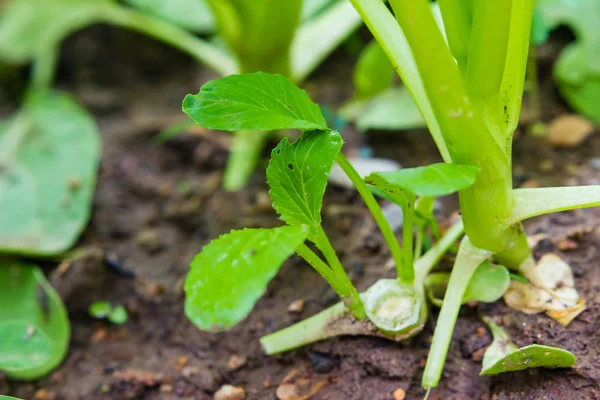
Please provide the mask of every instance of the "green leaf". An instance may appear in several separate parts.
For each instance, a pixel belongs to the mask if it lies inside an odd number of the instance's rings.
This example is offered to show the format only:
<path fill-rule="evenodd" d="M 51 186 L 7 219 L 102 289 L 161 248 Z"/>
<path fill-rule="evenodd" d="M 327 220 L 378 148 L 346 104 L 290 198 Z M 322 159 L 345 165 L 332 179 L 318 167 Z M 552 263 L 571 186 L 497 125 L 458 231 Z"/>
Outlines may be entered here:
<path fill-rule="evenodd" d="M 106 0 L 6 0 L 2 6 L 2 12 L 0 16 L 0 59 L 15 63 L 24 63 L 30 60 L 39 53 L 41 49 L 49 45 L 53 46 L 66 35 L 101 20 L 103 7 L 110 2 Z"/>
<path fill-rule="evenodd" d="M 107 317 L 111 312 L 113 308 L 109 302 L 103 301 L 97 301 L 92 304 L 89 309 L 89 314 L 93 317 L 98 319 L 102 319 Z"/>
<path fill-rule="evenodd" d="M 301 17 L 302 21 L 308 20 L 317 16 L 333 4 L 340 1 L 338 0 L 304 0 L 302 10 Z"/>
<path fill-rule="evenodd" d="M 474 301 L 489 303 L 495 302 L 503 296 L 510 284 L 510 275 L 508 269 L 503 266 L 491 264 L 489 261 L 485 261 L 476 270 L 471 278 L 463 295 L 462 304 Z M 424 282 L 430 301 L 435 305 L 441 307 L 442 302 L 447 288 L 450 277 L 450 273 L 434 273 L 427 276 Z"/>
<path fill-rule="evenodd" d="M 596 123 L 600 123 L 600 29 L 597 22 L 600 17 L 600 2 L 593 0 L 537 0 L 536 4 L 543 19 L 543 23 L 548 31 L 563 25 L 569 26 L 573 30 L 577 40 L 564 48 L 554 68 L 554 75 L 560 91 L 563 96 L 576 111 L 593 119 Z"/>
<path fill-rule="evenodd" d="M 67 353 L 70 335 L 70 326 L 67 314 L 60 298 L 47 281 L 39 268 L 19 262 L 3 260 L 0 264 L 0 369 L 10 378 L 22 380 L 34 380 L 45 376 L 59 365 Z"/>
<path fill-rule="evenodd" d="M 7 125 L 0 126 L 0 252 L 45 255 L 51 255 L 63 252 L 73 245 L 89 220 L 100 156 L 100 141 L 95 123 L 91 116 L 69 97 L 54 93 L 38 93 L 31 96 L 20 113 Z"/>
<path fill-rule="evenodd" d="M 467 303 L 472 301 L 476 301 L 489 303 L 494 302 L 502 297 L 510 285 L 510 274 L 507 268 L 501 265 L 492 264 L 489 260 L 479 266 L 471 278 L 463 297 L 463 302 Z"/>
<path fill-rule="evenodd" d="M 379 196 L 399 205 L 403 209 L 403 213 L 405 212 L 407 207 L 415 201 L 416 195 L 411 191 L 385 178 L 381 173 L 375 172 L 367 176 L 364 180 L 367 184 L 373 186 L 375 189 L 374 193 Z"/>
<path fill-rule="evenodd" d="M 378 129 L 389 130 L 406 130 L 426 127 L 425 122 L 411 95 L 405 87 L 399 87 L 387 90 L 373 98 L 366 106 L 363 112 L 361 112 L 356 121 L 357 127 L 362 131 Z"/>
<path fill-rule="evenodd" d="M 185 303 L 185 312 L 189 319 L 200 329 L 210 331 L 220 331 L 229 329 L 245 318 L 266 290 L 267 285 L 276 274 L 282 264 L 306 238 L 306 228 L 302 226 L 285 226 L 271 229 L 247 229 L 230 232 L 211 242 L 195 257 L 191 264 L 191 269 L 186 278 L 185 287 L 186 298 Z"/>
<path fill-rule="evenodd" d="M 353 77 L 357 98 L 370 98 L 382 92 L 390 86 L 395 75 L 395 71 L 387 56 L 377 41 L 373 40 L 364 48 L 360 55 L 356 65 Z"/>
<path fill-rule="evenodd" d="M 121 325 L 126 323 L 128 319 L 128 314 L 126 310 L 123 306 L 119 305 L 119 306 L 114 307 L 111 311 L 108 316 L 108 320 L 112 323 L 117 325 Z"/>
<path fill-rule="evenodd" d="M 527 346 L 520 349 L 513 344 L 505 331 L 497 325 L 488 317 L 484 317 L 483 321 L 493 333 L 493 341 L 486 351 L 483 360 L 483 366 L 480 375 L 492 375 L 506 372 L 523 370 L 529 368 L 543 367 L 548 368 L 565 368 L 573 366 L 576 361 L 575 356 L 567 350 L 536 344 Z"/>
<path fill-rule="evenodd" d="M 475 166 L 458 164 L 454 164 L 439 163 L 423 167 L 401 169 L 395 172 L 385 172 L 372 174 L 364 180 L 371 184 L 369 181 L 374 179 L 376 174 L 378 177 L 378 182 L 385 181 L 389 192 L 389 187 L 396 187 L 412 193 L 418 196 L 441 196 L 465 189 L 472 185 L 476 178 L 479 168 Z"/>
<path fill-rule="evenodd" d="M 212 33 L 215 29 L 215 24 L 212 12 L 205 0 L 126 0 L 127 3 L 146 13 L 160 18 L 186 29 L 200 33 Z"/>
<path fill-rule="evenodd" d="M 187 95 L 183 102 L 183 111 L 198 124 L 209 129 L 217 129 L 229 131 L 242 130 L 261 130 L 294 129 L 306 130 L 319 129 L 327 129 L 327 124 L 319 108 L 310 98 L 306 92 L 300 89 L 284 76 L 259 72 L 252 74 L 232 75 L 206 83 L 197 95 Z"/>
<path fill-rule="evenodd" d="M 291 144 L 286 137 L 273 149 L 266 173 L 269 191 L 275 209 L 284 221 L 293 226 L 304 225 L 309 226 L 311 240 L 315 239 L 321 224 L 321 208 L 329 174 L 343 143 L 341 136 L 338 132 L 332 130 L 328 131 L 311 131 L 303 133 L 301 137 Z"/>

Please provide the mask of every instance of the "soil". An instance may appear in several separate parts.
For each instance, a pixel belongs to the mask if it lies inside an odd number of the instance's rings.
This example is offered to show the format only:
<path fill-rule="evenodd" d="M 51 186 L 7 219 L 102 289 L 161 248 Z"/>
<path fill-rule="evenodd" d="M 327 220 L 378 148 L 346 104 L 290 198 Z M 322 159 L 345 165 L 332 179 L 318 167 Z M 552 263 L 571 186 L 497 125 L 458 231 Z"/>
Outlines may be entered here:
<path fill-rule="evenodd" d="M 179 119 L 181 99 L 213 75 L 180 54 L 138 35 L 96 26 L 69 39 L 64 45 L 58 87 L 74 93 L 96 117 L 105 146 L 91 221 L 78 245 L 84 255 L 71 263 L 68 273 L 60 276 L 54 272 L 57 263 L 43 262 L 68 308 L 72 325 L 71 351 L 62 366 L 50 376 L 37 382 L 21 383 L 0 378 L 0 392 L 26 399 L 210 399 L 224 383 L 243 387 L 247 399 L 275 399 L 291 388 L 298 390 L 297 399 L 333 400 L 362 399 L 424 398 L 420 380 L 432 337 L 436 311 L 421 335 L 399 344 L 376 338 L 336 338 L 271 358 L 263 355 L 257 338 L 307 317 L 338 301 L 325 282 L 297 257 L 289 259 L 248 318 L 229 332 L 215 334 L 198 331 L 184 316 L 182 284 L 191 259 L 211 239 L 233 228 L 274 226 L 279 224 L 268 200 L 263 168 L 258 169 L 247 189 L 233 195 L 219 189 L 230 137 L 196 129 L 159 146 L 151 139 L 162 128 Z M 577 286 L 589 308 L 566 328 L 543 315 L 526 315 L 506 307 L 503 302 L 462 307 L 439 388 L 432 391 L 429 399 L 600 399 L 600 319 L 595 317 L 600 311 L 600 234 L 592 229 L 600 224 L 600 209 L 564 213 L 534 219 L 525 225 L 528 233 L 544 233 L 549 237 L 537 244 L 535 255 L 556 252 L 574 268 Z M 382 277 L 394 275 L 383 267 L 389 255 L 366 209 L 355 193 L 330 187 L 325 198 L 324 221 L 342 260 L 360 291 Z M 557 150 L 538 139 L 519 134 L 514 149 L 515 185 L 599 184 L 600 135 L 595 135 L 579 148 Z M 482 313 L 496 318 L 519 347 L 536 342 L 572 350 L 578 360 L 574 368 L 566 370 L 539 369 L 480 378 L 482 352 L 492 338 L 478 318 Z M 377 156 L 392 158 L 407 167 L 439 162 L 439 156 L 427 132 L 420 130 L 402 133 L 376 132 L 364 138 L 349 127 L 343 132 L 350 152 L 367 142 Z M 338 104 L 350 95 L 352 58 L 340 49 L 305 87 L 323 104 Z M 125 305 L 131 319 L 121 327 L 94 320 L 87 313 L 88 306 L 97 299 Z M 546 75 L 542 85 L 545 120 L 567 111 Z M 15 106 L 14 92 L 6 89 L 0 97 L 3 111 Z M 456 199 L 449 198 L 440 212 L 442 220 L 456 209 Z M 297 299 L 305 301 L 301 313 L 289 313 L 288 306 Z M 541 62 L 547 71 L 552 57 Z M 452 266 L 448 258 L 440 268 Z"/>

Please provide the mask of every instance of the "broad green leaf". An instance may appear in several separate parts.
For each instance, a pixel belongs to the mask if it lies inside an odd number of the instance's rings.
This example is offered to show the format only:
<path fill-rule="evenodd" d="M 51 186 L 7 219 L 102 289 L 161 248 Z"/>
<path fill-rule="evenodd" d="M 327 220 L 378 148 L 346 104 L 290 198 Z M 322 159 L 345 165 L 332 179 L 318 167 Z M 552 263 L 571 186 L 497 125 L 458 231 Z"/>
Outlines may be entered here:
<path fill-rule="evenodd" d="M 507 268 L 501 265 L 492 264 L 489 260 L 479 266 L 471 278 L 463 297 L 463 302 L 467 303 L 472 301 L 476 301 L 489 303 L 497 301 L 504 295 L 510 284 L 510 274 Z"/>
<path fill-rule="evenodd" d="M 185 284 L 185 314 L 198 328 L 208 331 L 221 331 L 229 329 L 245 318 L 266 290 L 267 285 L 277 273 L 282 264 L 306 238 L 306 228 L 302 226 L 286 226 L 270 229 L 247 229 L 230 232 L 209 243 L 193 260 Z"/>
<path fill-rule="evenodd" d="M 315 239 L 321 223 L 321 210 L 323 198 L 327 184 L 327 179 L 336 157 L 342 146 L 343 142 L 339 133 L 332 130 L 327 131 L 314 131 L 304 132 L 301 137 L 291 144 L 286 137 L 273 149 L 268 167 L 266 172 L 267 180 L 270 189 L 269 193 L 273 201 L 273 206 L 283 220 L 292 226 L 303 225 L 309 226 L 311 240 Z"/>
<path fill-rule="evenodd" d="M 530 368 L 542 367 L 549 368 L 567 368 L 573 366 L 576 361 L 575 356 L 567 350 L 541 345 L 533 344 L 520 349 L 511 342 L 505 330 L 497 325 L 488 317 L 484 317 L 483 320 L 493 334 L 493 341 L 486 351 L 483 360 L 483 366 L 480 375 L 492 375 L 505 372 L 518 371 Z"/>
<path fill-rule="evenodd" d="M 596 0 L 538 0 L 536 4 L 543 19 L 543 23 L 548 31 L 562 25 L 566 25 L 573 29 L 577 40 L 564 49 L 554 67 L 554 74 L 559 90 L 573 108 L 580 113 L 594 119 L 596 123 L 600 123 L 600 29 L 597 22 L 600 17 L 600 3 Z"/>
<path fill-rule="evenodd" d="M 378 129 L 389 130 L 406 130 L 426 127 L 425 121 L 410 94 L 405 87 L 398 87 L 389 89 L 374 97 L 366 106 L 356 120 L 356 124 L 359 129 L 363 131 Z"/>
<path fill-rule="evenodd" d="M 101 20 L 103 8 L 111 2 L 107 0 L 7 0 L 0 7 L 2 12 L 0 16 L 0 59 L 15 63 L 24 63 L 30 60 L 46 46 L 53 46 L 65 36 L 77 30 Z"/>
<path fill-rule="evenodd" d="M 364 48 L 360 55 L 355 68 L 353 78 L 356 91 L 355 97 L 359 98 L 370 98 L 382 92 L 391 85 L 395 72 L 385 53 L 377 41 L 373 40 Z M 414 108 L 418 114 L 418 110 L 415 105 Z M 400 110 L 395 110 L 394 114 Z M 411 98 L 412 105 L 414 103 Z"/>
<path fill-rule="evenodd" d="M 74 244 L 89 219 L 100 155 L 100 141 L 95 123 L 91 116 L 68 96 L 49 92 L 33 94 L 10 124 L 0 126 L 0 252 L 47 255 L 62 253 Z"/>
<path fill-rule="evenodd" d="M 467 188 L 473 184 L 476 178 L 479 168 L 475 166 L 458 164 L 451 164 L 439 163 L 423 167 L 411 168 L 407 168 L 394 172 L 385 172 L 373 174 L 366 178 L 367 183 L 375 175 L 379 176 L 379 182 L 382 179 L 386 181 L 388 185 L 393 185 L 410 192 L 418 196 L 441 196 L 453 193 Z"/>
<path fill-rule="evenodd" d="M 283 76 L 259 72 L 251 74 L 232 75 L 206 83 L 197 95 L 187 95 L 183 102 L 183 111 L 198 124 L 209 129 L 217 129 L 229 131 L 244 130 L 261 130 L 294 129 L 306 130 L 317 129 L 327 129 L 327 124 L 319 108 L 310 98 L 306 92 L 298 88 L 288 79 Z"/>
<path fill-rule="evenodd" d="M 126 0 L 127 3 L 146 13 L 156 16 L 181 27 L 199 33 L 209 33 L 214 31 L 215 27 L 214 17 L 210 8 L 205 0 Z"/>
<path fill-rule="evenodd" d="M 121 325 L 126 323 L 128 319 L 128 314 L 125 308 L 121 305 L 120 305 L 113 308 L 107 317 L 110 322 L 117 325 Z"/>
<path fill-rule="evenodd" d="M 21 399 L 9 396 L 1 395 L 0 396 L 0 400 L 23 400 Z"/>
<path fill-rule="evenodd" d="M 93 317 L 98 319 L 102 319 L 107 317 L 111 312 L 113 308 L 109 302 L 103 301 L 97 301 L 92 304 L 89 309 L 89 314 Z"/>
<path fill-rule="evenodd" d="M 19 262 L 3 260 L 0 264 L 0 370 L 12 379 L 27 380 L 38 379 L 46 375 L 59 365 L 67 353 L 70 335 L 70 327 L 67 314 L 60 298 L 47 281 L 39 268 Z"/>

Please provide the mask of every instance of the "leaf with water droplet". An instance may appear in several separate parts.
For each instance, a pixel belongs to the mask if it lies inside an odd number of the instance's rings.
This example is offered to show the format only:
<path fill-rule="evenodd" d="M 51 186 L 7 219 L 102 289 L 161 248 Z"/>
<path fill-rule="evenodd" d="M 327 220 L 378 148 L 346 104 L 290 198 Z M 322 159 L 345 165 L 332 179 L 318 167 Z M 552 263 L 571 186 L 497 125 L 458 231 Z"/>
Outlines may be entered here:
<path fill-rule="evenodd" d="M 221 331 L 229 329 L 245 318 L 266 290 L 267 285 L 277 273 L 283 263 L 305 239 L 308 232 L 305 226 L 285 226 L 271 229 L 253 229 L 235 230 L 210 242 L 193 260 L 185 282 L 185 312 L 188 317 L 198 328 L 208 331 Z"/>
<path fill-rule="evenodd" d="M 483 321 L 491 331 L 493 335 L 493 341 L 484 354 L 482 370 L 480 375 L 490 375 L 539 367 L 552 368 L 565 368 L 573 366 L 576 361 L 575 356 L 567 350 L 536 344 L 530 345 L 519 349 L 510 340 L 506 331 L 494 323 L 490 317 L 483 317 Z"/>

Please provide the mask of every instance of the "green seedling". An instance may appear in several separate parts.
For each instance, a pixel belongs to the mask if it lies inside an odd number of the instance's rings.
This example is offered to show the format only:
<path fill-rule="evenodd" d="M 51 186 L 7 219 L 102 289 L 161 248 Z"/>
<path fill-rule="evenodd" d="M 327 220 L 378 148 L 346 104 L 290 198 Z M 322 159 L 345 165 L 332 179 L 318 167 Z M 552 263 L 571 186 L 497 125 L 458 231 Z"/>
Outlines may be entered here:
<path fill-rule="evenodd" d="M 430 388 L 438 385 L 459 309 L 469 282 L 480 264 L 492 258 L 502 265 L 520 272 L 533 285 L 542 285 L 544 280 L 537 269 L 520 222 L 527 218 L 559 211 L 600 205 L 600 186 L 527 189 L 512 189 L 511 153 L 512 137 L 518 122 L 530 36 L 533 1 L 507 0 L 488 2 L 462 2 L 454 0 L 439 1 L 444 32 L 439 27 L 427 0 L 390 0 L 391 10 L 382 2 L 375 0 L 351 0 L 413 96 L 446 163 L 478 166 L 479 171 L 473 185 L 459 191 L 460 205 L 466 236 L 462 241 L 444 298 L 422 382 L 423 387 Z"/>
<path fill-rule="evenodd" d="M 361 19 L 348 2 L 339 0 L 216 0 L 127 0 L 135 8 L 127 7 L 113 0 L 50 0 L 39 3 L 35 0 L 9 0 L 3 6 L 0 18 L 0 60 L 19 64 L 33 62 L 32 87 L 39 89 L 48 89 L 54 77 L 60 44 L 72 32 L 97 23 L 106 23 L 136 31 L 161 41 L 188 54 L 220 75 L 225 76 L 233 73 L 261 71 L 284 74 L 299 84 L 349 35 L 360 26 Z M 229 190 L 237 190 L 243 187 L 254 169 L 269 133 L 241 131 L 235 133 L 228 166 L 224 178 L 224 187 Z M 188 125 L 179 123 L 160 134 L 156 141 L 162 141 L 184 131 Z M 209 33 L 216 29 L 219 33 L 208 39 L 197 37 L 191 32 Z"/>
<path fill-rule="evenodd" d="M 70 335 L 70 326 L 67 313 L 58 295 L 46 280 L 43 273 L 39 268 L 18 261 L 0 260 L 0 370 L 12 379 L 25 380 L 35 380 L 47 374 L 60 364 L 68 351 Z"/>
<path fill-rule="evenodd" d="M 536 0 L 536 6 L 538 17 L 534 21 L 535 42 L 540 43 L 546 40 L 550 31 L 562 25 L 570 26 L 575 35 L 575 42 L 565 47 L 562 52 L 554 67 L 553 74 L 560 92 L 573 109 L 600 124 L 600 32 L 597 22 L 600 17 L 600 2 L 593 0 Z"/>
<path fill-rule="evenodd" d="M 273 354 L 336 335 L 372 335 L 398 340 L 412 336 L 422 329 L 427 316 L 423 282 L 428 272 L 462 233 L 462 224 L 458 223 L 428 252 L 415 262 L 412 242 L 414 207 L 417 196 L 438 196 L 452 193 L 474 183 L 478 168 L 469 166 L 440 164 L 390 173 L 372 174 L 363 181 L 341 152 L 342 140 L 339 133 L 328 128 L 318 106 L 311 101 L 307 94 L 282 75 L 258 73 L 231 76 L 206 83 L 197 95 L 188 95 L 183 102 L 183 109 L 193 120 L 204 126 L 224 130 L 246 129 L 250 130 L 297 129 L 304 133 L 294 143 L 284 138 L 273 151 L 266 174 L 273 206 L 287 226 L 269 229 L 249 229 L 233 231 L 208 244 L 193 261 L 186 282 L 186 314 L 199 329 L 215 331 L 229 329 L 247 316 L 285 260 L 296 253 L 317 271 L 339 295 L 342 302 L 296 325 L 262 338 L 261 342 L 267 354 Z M 363 198 L 388 244 L 397 268 L 398 279 L 380 279 L 363 293 L 359 294 L 347 275 L 321 224 L 321 209 L 329 172 L 336 161 Z M 370 189 L 402 206 L 404 212 L 403 249 L 399 244 Z M 314 244 L 321 256 L 304 242 Z"/>
<path fill-rule="evenodd" d="M 530 368 L 544 367 L 545 368 L 566 368 L 571 367 L 575 364 L 576 360 L 575 356 L 568 351 L 553 347 L 535 344 L 520 348 L 513 344 L 505 330 L 493 322 L 491 318 L 483 316 L 482 320 L 488 327 L 492 333 L 493 337 L 493 341 L 484 354 L 483 363 L 483 367 L 480 375 L 493 375 L 506 372 L 518 371 Z"/>
<path fill-rule="evenodd" d="M 128 314 L 126 310 L 122 305 L 114 306 L 108 302 L 104 301 L 99 301 L 92 304 L 89 309 L 89 315 L 97 319 L 106 319 L 110 322 L 116 325 L 121 325 L 127 322 L 128 318 Z"/>

